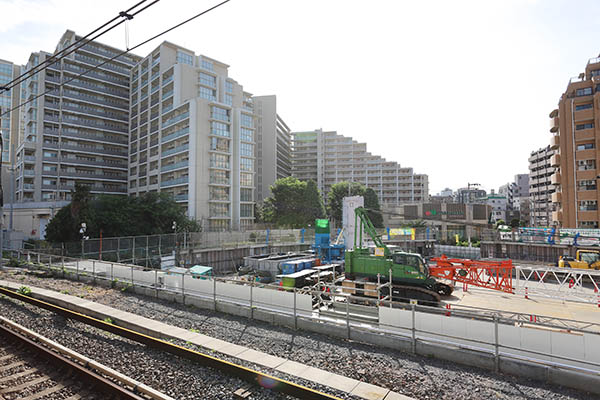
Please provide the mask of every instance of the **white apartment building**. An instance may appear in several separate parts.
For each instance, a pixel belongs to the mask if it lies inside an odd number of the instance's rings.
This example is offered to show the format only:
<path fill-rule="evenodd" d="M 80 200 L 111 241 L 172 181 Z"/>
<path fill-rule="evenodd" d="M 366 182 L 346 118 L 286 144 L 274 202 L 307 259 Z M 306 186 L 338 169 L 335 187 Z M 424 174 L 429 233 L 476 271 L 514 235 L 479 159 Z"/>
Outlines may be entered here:
<path fill-rule="evenodd" d="M 552 223 L 552 213 L 553 209 L 552 200 L 552 195 L 557 190 L 550 177 L 555 173 L 556 169 L 551 163 L 551 157 L 557 153 L 555 149 L 548 146 L 531 152 L 529 159 L 529 191 L 531 224 L 534 226 L 550 226 Z M 581 186 L 592 190 L 596 190 L 597 183 L 595 179 L 587 181 L 580 181 L 585 183 L 590 186 Z"/>
<path fill-rule="evenodd" d="M 325 199 L 333 184 L 344 181 L 358 182 L 373 189 L 377 193 L 380 203 L 390 205 L 427 201 L 429 196 L 428 191 L 428 176 L 423 174 L 415 174 L 412 168 L 403 168 L 395 161 L 388 161 L 381 157 L 367 152 L 367 143 L 358 143 L 351 138 L 340 135 L 333 131 L 327 132 L 319 129 L 314 131 L 292 133 L 292 174 L 299 179 L 306 180 L 312 179 L 316 182 Z"/>
<path fill-rule="evenodd" d="M 16 202 L 36 202 L 69 200 L 76 183 L 87 185 L 93 194 L 127 194 L 127 176 L 129 100 L 129 75 L 131 67 L 140 59 L 133 55 L 121 56 L 82 76 L 76 77 L 88 69 L 107 61 L 123 51 L 92 41 L 60 61 L 52 64 L 45 70 L 28 78 L 21 86 L 21 97 L 23 101 L 49 91 L 21 108 L 22 122 L 16 160 Z M 80 38 L 73 31 L 65 31 L 55 50 L 59 51 Z M 52 55 L 46 52 L 31 53 L 25 70 L 29 70 Z"/>
<path fill-rule="evenodd" d="M 251 94 L 244 91 L 242 86 L 228 76 L 228 65 L 168 42 L 164 42 L 131 70 L 131 97 L 129 159 L 129 193 L 137 195 L 153 191 L 168 192 L 186 209 L 189 217 L 198 220 L 206 230 L 235 230 L 250 226 L 254 219 L 255 161 L 255 126 L 254 109 Z"/>
<path fill-rule="evenodd" d="M 9 111 L 20 104 L 20 83 L 13 88 L 8 90 L 0 90 L 0 134 L 2 138 L 3 147 L 0 155 L 2 163 L 1 174 L 1 181 L 3 189 L 3 197 L 4 203 L 10 202 L 14 197 L 14 174 L 11 168 L 15 158 L 15 154 L 19 139 L 19 134 L 21 127 L 20 114 L 20 109 Z M 15 64 L 11 62 L 0 59 L 0 87 L 4 87 L 21 75 L 21 66 Z"/>
<path fill-rule="evenodd" d="M 292 172 L 291 151 L 291 133 L 290 129 L 277 112 L 276 95 L 270 95 L 266 96 L 253 96 L 256 119 L 256 159 L 257 163 L 256 170 L 257 174 L 256 179 L 256 201 L 262 201 L 271 195 L 270 186 L 278 179 L 291 176 Z"/>

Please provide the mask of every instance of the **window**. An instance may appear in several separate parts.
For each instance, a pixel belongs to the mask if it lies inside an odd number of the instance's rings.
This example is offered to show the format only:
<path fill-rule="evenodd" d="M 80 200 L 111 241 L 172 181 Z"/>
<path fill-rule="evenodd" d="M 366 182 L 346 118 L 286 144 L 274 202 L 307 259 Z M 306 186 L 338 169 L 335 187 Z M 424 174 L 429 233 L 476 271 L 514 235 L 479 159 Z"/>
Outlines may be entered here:
<path fill-rule="evenodd" d="M 590 149 L 594 149 L 595 147 L 594 143 L 584 143 L 586 144 L 581 144 L 577 146 L 577 151 L 585 150 Z"/>
<path fill-rule="evenodd" d="M 590 123 L 577 124 L 576 126 L 576 130 L 591 129 L 595 128 L 594 127 L 594 123 L 592 122 L 588 122 Z"/>
<path fill-rule="evenodd" d="M 249 115 L 241 113 L 241 126 L 249 128 L 253 128 L 253 117 Z"/>
<path fill-rule="evenodd" d="M 581 180 L 579 181 L 578 182 L 578 190 L 581 191 L 592 190 L 596 190 L 597 188 L 596 181 L 594 180 Z"/>
<path fill-rule="evenodd" d="M 248 143 L 241 143 L 240 148 L 240 154 L 241 156 L 245 156 L 252 157 L 253 155 L 253 145 Z"/>
<path fill-rule="evenodd" d="M 228 201 L 229 199 L 229 187 L 215 187 L 211 186 L 210 188 L 209 186 L 209 200 Z"/>
<path fill-rule="evenodd" d="M 577 162 L 578 166 L 578 170 L 582 171 L 583 170 L 594 170 L 596 167 L 595 160 L 578 160 Z"/>
<path fill-rule="evenodd" d="M 221 168 L 228 169 L 229 167 L 229 156 L 220 154 L 211 153 L 210 156 L 210 167 L 213 168 Z"/>
<path fill-rule="evenodd" d="M 229 110 L 224 109 L 219 107 L 213 106 L 212 109 L 212 113 L 211 118 L 216 119 L 223 121 L 228 122 L 230 121 Z"/>
<path fill-rule="evenodd" d="M 45 151 L 44 150 L 43 157 L 53 158 L 57 158 L 57 153 L 53 152 L 49 152 Z"/>
<path fill-rule="evenodd" d="M 240 173 L 240 185 L 243 186 L 253 187 L 253 182 L 252 175 L 251 173 Z"/>
<path fill-rule="evenodd" d="M 586 228 L 597 229 L 598 227 L 598 222 L 596 221 L 580 221 L 578 227 L 581 228 Z"/>
<path fill-rule="evenodd" d="M 232 95 L 228 94 L 226 94 L 225 93 L 223 102 L 226 104 L 231 106 L 233 102 L 233 98 Z"/>
<path fill-rule="evenodd" d="M 245 218 L 249 218 L 253 217 L 253 204 L 240 204 L 240 217 Z"/>
<path fill-rule="evenodd" d="M 592 70 L 591 72 L 591 76 L 594 77 L 600 75 L 600 70 Z"/>
<path fill-rule="evenodd" d="M 230 81 L 226 81 L 225 84 L 225 92 L 228 93 L 233 93 L 233 83 Z"/>
<path fill-rule="evenodd" d="M 202 58 L 201 65 L 202 68 L 212 71 L 214 70 L 214 66 L 212 61 Z"/>
<path fill-rule="evenodd" d="M 596 211 L 597 209 L 597 201 L 595 200 L 584 200 L 579 202 L 579 210 L 582 211 Z"/>
<path fill-rule="evenodd" d="M 57 171 L 57 167 L 53 165 L 44 165 L 43 167 L 43 171 L 55 172 Z"/>
<path fill-rule="evenodd" d="M 584 109 L 589 109 L 593 108 L 593 103 L 586 103 L 584 104 L 580 104 L 575 106 L 575 110 L 577 111 L 586 110 Z"/>
<path fill-rule="evenodd" d="M 245 171 L 253 171 L 253 160 L 251 159 L 245 158 L 241 158 L 240 163 L 240 170 Z"/>
<path fill-rule="evenodd" d="M 591 95 L 592 93 L 592 88 L 584 88 L 580 89 L 577 89 L 576 92 L 576 96 L 580 96 Z"/>
<path fill-rule="evenodd" d="M 210 173 L 210 183 L 215 184 L 229 184 L 230 182 L 230 173 L 227 171 L 215 170 L 211 170 Z"/>
<path fill-rule="evenodd" d="M 228 217 L 229 215 L 229 206 L 228 204 L 216 203 L 210 203 L 209 206 L 209 217 Z"/>
<path fill-rule="evenodd" d="M 242 201 L 249 202 L 253 200 L 252 198 L 253 196 L 253 190 L 251 189 L 245 188 L 241 188 L 240 191 L 240 201 Z"/>
<path fill-rule="evenodd" d="M 227 139 L 211 137 L 210 140 L 211 142 L 210 149 L 214 151 L 229 152 L 230 150 L 230 141 Z"/>
<path fill-rule="evenodd" d="M 224 137 L 230 137 L 229 126 L 226 124 L 220 122 L 212 121 L 211 122 L 211 134 Z"/>
<path fill-rule="evenodd" d="M 243 141 L 252 142 L 254 141 L 253 136 L 254 138 L 254 133 L 252 130 L 245 128 L 241 127 L 243 128 L 240 128 L 240 132 L 241 140 Z"/>
<path fill-rule="evenodd" d="M 193 65 L 193 56 L 188 54 L 181 51 L 178 51 L 177 54 L 177 62 L 180 63 L 191 65 Z"/>
<path fill-rule="evenodd" d="M 210 100 L 216 100 L 216 92 L 214 89 L 210 89 L 202 86 L 199 87 L 199 91 L 198 93 L 199 97 Z"/>
<path fill-rule="evenodd" d="M 200 72 L 199 77 L 200 83 L 211 87 L 214 88 L 216 87 L 216 77 L 205 73 L 204 72 Z"/>

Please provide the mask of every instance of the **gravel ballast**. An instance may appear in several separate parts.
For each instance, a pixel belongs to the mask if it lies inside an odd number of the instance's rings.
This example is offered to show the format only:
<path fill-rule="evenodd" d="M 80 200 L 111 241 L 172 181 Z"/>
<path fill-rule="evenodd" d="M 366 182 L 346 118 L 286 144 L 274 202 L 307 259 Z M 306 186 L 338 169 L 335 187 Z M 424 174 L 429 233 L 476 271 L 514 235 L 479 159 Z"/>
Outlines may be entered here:
<path fill-rule="evenodd" d="M 442 360 L 417 356 L 411 354 L 307 332 L 275 326 L 258 321 L 191 307 L 158 299 L 63 279 L 44 278 L 0 270 L 0 278 L 70 294 L 159 321 L 277 356 L 299 362 L 382 387 L 420 399 L 456 398 L 465 399 L 588 399 L 598 397 L 591 394 L 528 379 L 495 373 Z"/>

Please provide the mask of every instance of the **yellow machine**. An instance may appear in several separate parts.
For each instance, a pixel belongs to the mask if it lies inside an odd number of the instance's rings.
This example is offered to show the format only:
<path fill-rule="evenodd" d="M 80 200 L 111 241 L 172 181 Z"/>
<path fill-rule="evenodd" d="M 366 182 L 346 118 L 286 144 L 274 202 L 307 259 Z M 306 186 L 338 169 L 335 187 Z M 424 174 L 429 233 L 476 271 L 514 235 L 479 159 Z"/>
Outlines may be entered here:
<path fill-rule="evenodd" d="M 593 269 L 597 270 L 600 269 L 600 251 L 596 250 L 578 250 L 576 253 L 576 257 L 574 258 L 570 256 L 561 256 L 558 262 L 559 267 L 573 268 L 586 269 Z"/>

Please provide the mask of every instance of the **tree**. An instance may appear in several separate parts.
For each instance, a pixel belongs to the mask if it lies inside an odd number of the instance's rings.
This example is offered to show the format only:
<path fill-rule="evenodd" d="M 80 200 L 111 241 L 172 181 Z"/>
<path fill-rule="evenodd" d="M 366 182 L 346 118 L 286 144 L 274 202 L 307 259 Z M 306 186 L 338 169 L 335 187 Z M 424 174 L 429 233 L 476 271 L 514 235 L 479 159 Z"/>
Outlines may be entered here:
<path fill-rule="evenodd" d="M 344 181 L 332 185 L 331 189 L 328 195 L 328 213 L 330 218 L 341 224 L 342 220 L 343 204 L 343 198 L 350 196 L 364 196 L 365 188 L 361 183 Z"/>
<path fill-rule="evenodd" d="M 104 195 L 92 200 L 88 188 L 78 185 L 72 195 L 72 202 L 60 210 L 49 222 L 46 232 L 46 240 L 53 242 L 65 242 L 81 240 L 80 228 L 83 221 L 87 225 L 86 235 L 90 237 L 99 237 L 102 230 L 103 237 L 132 236 L 172 233 L 172 224 L 174 220 L 177 224 L 178 230 L 199 231 L 201 226 L 195 221 L 188 219 L 183 208 L 176 203 L 172 196 L 166 193 L 148 193 L 139 197 L 114 196 Z"/>
<path fill-rule="evenodd" d="M 303 213 L 306 219 L 313 222 L 316 219 L 326 218 L 326 214 L 324 205 L 322 197 L 316 183 L 312 180 L 309 180 L 306 184 L 304 192 L 304 197 L 301 201 L 304 209 Z"/>
<path fill-rule="evenodd" d="M 518 228 L 520 223 L 520 220 L 516 218 L 513 218 L 510 222 L 510 226 L 513 228 Z"/>
<path fill-rule="evenodd" d="M 315 183 L 312 181 L 305 182 L 293 177 L 288 177 L 277 180 L 271 187 L 272 196 L 265 200 L 262 209 L 262 219 L 266 222 L 273 222 L 279 226 L 288 226 L 296 228 L 313 224 L 315 219 L 325 217 L 325 211 L 321 196 Z"/>
<path fill-rule="evenodd" d="M 367 210 L 378 210 L 376 211 L 368 211 L 367 213 L 373 224 L 376 228 L 380 228 L 384 227 L 383 221 L 383 217 L 377 194 L 375 192 L 372 188 L 366 188 L 364 195 L 364 205 Z"/>

